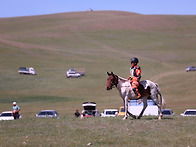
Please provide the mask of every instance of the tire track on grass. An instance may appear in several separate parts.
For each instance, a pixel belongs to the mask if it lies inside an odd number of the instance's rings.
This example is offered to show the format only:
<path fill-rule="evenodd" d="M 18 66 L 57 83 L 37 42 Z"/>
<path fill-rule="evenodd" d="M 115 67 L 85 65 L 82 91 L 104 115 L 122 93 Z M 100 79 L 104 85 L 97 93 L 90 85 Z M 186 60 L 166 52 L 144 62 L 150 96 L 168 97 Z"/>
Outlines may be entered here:
<path fill-rule="evenodd" d="M 186 71 L 183 70 L 179 71 L 174 71 L 161 74 L 155 76 L 150 79 L 151 80 L 155 82 L 159 81 L 158 80 L 171 75 L 176 74 L 181 74 L 185 72 Z"/>

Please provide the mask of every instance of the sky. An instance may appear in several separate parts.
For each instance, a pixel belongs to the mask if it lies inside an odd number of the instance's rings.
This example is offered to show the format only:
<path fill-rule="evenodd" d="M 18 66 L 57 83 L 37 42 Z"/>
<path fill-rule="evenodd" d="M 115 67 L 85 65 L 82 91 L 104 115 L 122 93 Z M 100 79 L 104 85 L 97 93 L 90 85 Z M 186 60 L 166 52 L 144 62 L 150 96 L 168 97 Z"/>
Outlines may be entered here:
<path fill-rule="evenodd" d="M 86 11 L 90 8 L 96 11 L 108 10 L 123 11 L 131 12 L 148 15 L 154 14 L 152 15 L 196 15 L 196 0 L 0 0 L 0 18 L 11 17 L 29 16 L 36 15 L 41 15 L 57 13 L 71 12 L 75 12 Z"/>

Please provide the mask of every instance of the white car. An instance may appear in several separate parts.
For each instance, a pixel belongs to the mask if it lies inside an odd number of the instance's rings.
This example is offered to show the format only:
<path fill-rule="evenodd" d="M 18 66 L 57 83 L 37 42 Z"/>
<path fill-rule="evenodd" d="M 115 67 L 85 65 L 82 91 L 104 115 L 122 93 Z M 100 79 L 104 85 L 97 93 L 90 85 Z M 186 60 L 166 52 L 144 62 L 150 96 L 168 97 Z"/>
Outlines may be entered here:
<path fill-rule="evenodd" d="M 96 103 L 94 102 L 85 102 L 82 104 L 83 108 L 81 115 L 81 118 L 90 117 L 99 116 L 98 112 L 96 108 Z"/>
<path fill-rule="evenodd" d="M 5 111 L 1 113 L 0 116 L 0 120 L 14 120 L 14 117 L 12 115 L 12 111 Z"/>
<path fill-rule="evenodd" d="M 196 71 L 196 67 L 194 66 L 190 66 L 186 68 L 186 70 L 187 72 L 192 71 Z"/>
<path fill-rule="evenodd" d="M 66 78 L 74 77 L 79 78 L 77 77 L 81 77 L 81 74 L 77 73 L 69 73 L 67 72 L 66 76 L 68 77 Z"/>
<path fill-rule="evenodd" d="M 116 117 L 118 114 L 118 110 L 116 109 L 104 109 L 103 113 L 101 113 L 101 117 Z"/>
<path fill-rule="evenodd" d="M 182 112 L 181 116 L 196 116 L 196 109 L 188 109 L 183 113 Z"/>
<path fill-rule="evenodd" d="M 69 69 L 66 73 L 67 78 L 73 77 L 77 77 L 77 78 L 81 76 L 81 74 L 77 72 L 75 72 L 75 69 Z"/>
<path fill-rule="evenodd" d="M 5 120 L 14 120 L 14 117 L 12 115 L 12 111 L 5 111 L 1 113 L 0 116 L 0 121 Z M 22 116 L 19 116 L 20 119 Z"/>

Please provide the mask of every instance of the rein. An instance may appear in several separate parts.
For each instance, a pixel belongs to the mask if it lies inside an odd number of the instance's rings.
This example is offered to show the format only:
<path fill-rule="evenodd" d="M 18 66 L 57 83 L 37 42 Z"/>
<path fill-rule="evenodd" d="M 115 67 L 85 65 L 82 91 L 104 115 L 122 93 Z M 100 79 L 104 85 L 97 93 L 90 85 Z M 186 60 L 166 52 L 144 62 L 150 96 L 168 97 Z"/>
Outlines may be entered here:
<path fill-rule="evenodd" d="M 113 84 L 117 87 L 118 83 L 118 77 L 119 76 L 115 75 L 114 74 L 115 80 Z"/>

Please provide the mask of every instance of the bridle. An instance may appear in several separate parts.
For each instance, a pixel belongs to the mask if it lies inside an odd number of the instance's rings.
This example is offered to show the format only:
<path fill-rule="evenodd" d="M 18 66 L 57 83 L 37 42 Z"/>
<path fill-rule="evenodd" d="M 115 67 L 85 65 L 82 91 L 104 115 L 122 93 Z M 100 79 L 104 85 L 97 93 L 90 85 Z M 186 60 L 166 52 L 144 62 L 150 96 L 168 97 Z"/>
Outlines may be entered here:
<path fill-rule="evenodd" d="M 107 90 L 110 90 L 116 86 L 117 87 L 117 84 L 118 84 L 118 76 L 113 74 L 113 72 L 109 73 L 107 72 L 107 73 L 109 77 L 108 78 L 107 80 L 108 80 L 108 82 L 111 82 L 107 84 L 107 87 L 106 88 Z M 111 78 L 111 76 L 113 77 Z M 110 81 L 109 81 L 110 80 Z"/>

